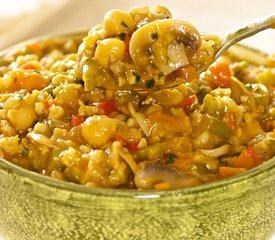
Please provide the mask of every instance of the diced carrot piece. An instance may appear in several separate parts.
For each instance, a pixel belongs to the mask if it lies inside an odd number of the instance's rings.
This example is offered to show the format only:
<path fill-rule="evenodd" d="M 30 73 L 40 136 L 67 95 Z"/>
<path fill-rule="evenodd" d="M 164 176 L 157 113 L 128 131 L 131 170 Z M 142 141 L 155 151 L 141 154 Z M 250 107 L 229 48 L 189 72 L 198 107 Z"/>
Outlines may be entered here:
<path fill-rule="evenodd" d="M 127 140 L 124 138 L 118 133 L 116 133 L 114 137 L 115 142 L 116 141 L 119 141 L 122 145 L 123 146 L 127 148 L 130 152 L 136 152 L 138 149 L 138 142 L 135 141 L 130 139 L 128 140 Z"/>
<path fill-rule="evenodd" d="M 159 183 L 154 185 L 154 189 L 159 190 L 166 190 L 171 189 L 171 188 L 170 184 L 166 183 Z"/>
<path fill-rule="evenodd" d="M 252 158 L 256 161 L 258 161 L 258 158 L 254 149 L 253 146 L 248 146 L 246 149 L 246 150 Z"/>
<path fill-rule="evenodd" d="M 239 168 L 243 168 L 250 169 L 258 165 L 259 165 L 260 161 L 259 161 L 255 152 L 253 148 L 254 147 L 248 147 L 244 149 L 243 149 L 241 153 L 238 157 L 235 157 L 231 159 L 230 164 L 231 166 Z"/>
<path fill-rule="evenodd" d="M 246 169 L 244 168 L 236 168 L 232 167 L 222 166 L 223 167 L 219 167 L 219 172 L 222 177 L 228 177 L 237 175 L 242 173 L 246 171 Z"/>
<path fill-rule="evenodd" d="M 114 100 L 111 99 L 109 100 L 104 101 L 97 103 L 94 104 L 99 108 L 100 108 L 104 111 L 105 115 L 109 115 L 113 112 L 117 111 L 116 105 Z"/>
<path fill-rule="evenodd" d="M 181 107 L 186 111 L 188 111 L 192 105 L 195 101 L 196 99 L 196 95 L 189 95 L 188 97 L 184 98 L 183 102 L 181 103 Z"/>
<path fill-rule="evenodd" d="M 36 66 L 34 64 L 28 63 L 24 63 L 26 64 L 21 65 L 21 68 L 25 70 L 32 70 L 36 69 Z"/>
<path fill-rule="evenodd" d="M 153 112 L 153 113 L 149 115 L 149 119 L 153 124 L 156 123 L 161 125 L 163 129 L 168 130 L 168 129 L 174 132 L 180 132 L 186 130 L 186 126 L 183 123 L 182 118 L 173 116 L 167 113 L 161 112 Z"/>
<path fill-rule="evenodd" d="M 228 64 L 222 61 L 218 62 L 217 62 L 213 65 L 209 67 L 208 71 L 210 72 L 212 80 L 211 83 L 212 87 L 216 88 L 219 87 L 227 87 L 229 86 L 229 82 L 231 75 L 231 71 Z"/>
<path fill-rule="evenodd" d="M 118 133 L 116 133 L 114 137 L 115 142 L 116 141 L 118 141 L 123 145 L 121 146 L 126 146 L 126 140 Z"/>
<path fill-rule="evenodd" d="M 138 149 L 138 142 L 132 141 L 131 142 L 130 140 L 126 142 L 126 146 L 129 150 L 131 152 L 136 152 Z"/>
<path fill-rule="evenodd" d="M 176 158 L 172 164 L 170 165 L 172 166 L 180 169 L 185 170 L 193 163 L 193 160 L 190 158 Z"/>
<path fill-rule="evenodd" d="M 226 112 L 224 118 L 223 116 L 223 121 L 227 123 L 229 127 L 233 129 L 234 130 L 236 130 L 238 126 L 237 127 L 237 122 L 236 122 L 234 117 L 234 113 L 230 112 L 227 113 Z"/>
<path fill-rule="evenodd" d="M 52 106 L 56 104 L 56 100 L 50 97 L 48 97 L 44 102 L 44 106 L 48 109 Z"/>
<path fill-rule="evenodd" d="M 27 46 L 28 48 L 29 49 L 33 52 L 39 52 L 41 49 L 41 44 L 39 43 L 33 43 Z"/>
<path fill-rule="evenodd" d="M 71 122 L 71 127 L 75 127 L 79 125 L 84 122 L 84 118 L 81 116 L 76 115 L 72 115 Z"/>
<path fill-rule="evenodd" d="M 32 72 L 22 71 L 18 71 L 17 74 L 14 85 L 16 90 L 25 89 L 30 92 L 31 91 L 35 89 L 41 90 L 42 89 L 49 84 L 50 80 L 46 78 L 42 75 L 36 72 L 30 71 Z"/>

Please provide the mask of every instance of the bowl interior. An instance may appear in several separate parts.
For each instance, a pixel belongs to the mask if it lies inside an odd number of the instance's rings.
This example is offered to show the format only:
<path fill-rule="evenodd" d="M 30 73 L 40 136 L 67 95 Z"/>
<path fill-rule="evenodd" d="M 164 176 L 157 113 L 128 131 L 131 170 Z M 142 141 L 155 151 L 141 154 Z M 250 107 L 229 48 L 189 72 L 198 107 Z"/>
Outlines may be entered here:
<path fill-rule="evenodd" d="M 9 173 L 31 179 L 35 182 L 41 183 L 52 187 L 75 192 L 79 192 L 98 195 L 113 196 L 141 198 L 157 198 L 161 196 L 166 196 L 178 194 L 192 194 L 198 192 L 203 192 L 208 190 L 222 187 L 237 183 L 243 182 L 254 177 L 265 173 L 275 168 L 275 156 L 272 159 L 244 173 L 226 179 L 208 183 L 194 187 L 184 188 L 185 189 L 167 190 L 163 191 L 159 190 L 140 190 L 122 189 L 98 188 L 88 187 L 68 182 L 59 181 L 25 169 L 21 168 L 2 158 L 0 158 L 0 167 L 4 169 Z M 88 33 L 84 32 L 78 32 L 74 33 L 70 33 L 58 35 L 48 35 L 26 41 L 4 50 L 0 52 L 0 60 L 2 60 L 11 55 L 12 55 L 19 49 L 26 44 L 35 42 L 52 41 L 59 44 L 68 39 L 72 39 L 80 44 L 82 39 Z M 229 49 L 226 54 L 230 55 L 230 57 L 237 59 L 241 59 L 252 62 L 253 64 L 260 65 L 264 63 L 267 54 L 253 48 L 238 44 Z"/>

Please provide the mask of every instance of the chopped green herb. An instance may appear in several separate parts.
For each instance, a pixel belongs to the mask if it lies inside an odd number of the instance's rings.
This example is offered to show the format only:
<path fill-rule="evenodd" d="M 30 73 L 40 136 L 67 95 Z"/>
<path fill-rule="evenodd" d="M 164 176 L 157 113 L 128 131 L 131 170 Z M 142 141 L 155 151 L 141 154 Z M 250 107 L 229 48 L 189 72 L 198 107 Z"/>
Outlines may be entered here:
<path fill-rule="evenodd" d="M 32 125 L 33 127 L 40 121 L 35 120 L 36 121 L 33 121 Z"/>
<path fill-rule="evenodd" d="M 158 34 L 155 32 L 150 35 L 151 39 L 156 40 L 158 39 Z"/>
<path fill-rule="evenodd" d="M 152 88 L 154 86 L 155 82 L 155 80 L 153 79 L 148 80 L 145 84 L 145 87 L 148 88 Z"/>
<path fill-rule="evenodd" d="M 118 37 L 123 41 L 124 41 L 126 37 L 126 33 L 125 32 L 121 32 L 123 33 L 118 34 Z"/>
<path fill-rule="evenodd" d="M 168 164 L 172 164 L 175 160 L 176 156 L 174 154 L 168 153 L 167 156 L 165 163 Z"/>
<path fill-rule="evenodd" d="M 23 98 L 23 96 L 19 94 L 15 94 L 14 97 L 15 100 L 22 100 Z"/>
<path fill-rule="evenodd" d="M 33 70 L 34 72 L 41 75 L 41 72 L 37 70 Z"/>
<path fill-rule="evenodd" d="M 196 95 L 200 104 L 202 104 L 203 100 L 207 93 L 208 93 L 212 90 L 210 88 L 205 86 L 201 86 L 199 90 Z"/>
<path fill-rule="evenodd" d="M 161 72 L 158 74 L 158 79 L 159 79 L 163 76 L 165 75 Z"/>
<path fill-rule="evenodd" d="M 226 123 L 216 118 L 209 115 L 207 115 L 208 127 L 207 127 L 210 133 L 219 137 L 223 139 L 227 139 L 231 138 L 234 134 L 234 132 L 232 128 Z"/>
<path fill-rule="evenodd" d="M 55 87 L 52 83 L 50 84 L 43 89 L 43 91 L 47 92 L 52 96 L 54 96 L 53 91 L 53 90 Z"/>
<path fill-rule="evenodd" d="M 135 79 L 137 83 L 140 82 L 141 78 L 140 75 L 139 75 L 134 71 L 132 71 L 132 72 L 135 77 Z"/>
<path fill-rule="evenodd" d="M 146 56 L 150 57 L 152 55 L 152 51 L 151 48 L 147 48 L 145 51 Z"/>
<path fill-rule="evenodd" d="M 84 86 L 84 81 L 83 80 L 78 78 L 74 78 L 74 83 L 78 84 L 82 84 L 80 85 Z"/>
<path fill-rule="evenodd" d="M 84 100 L 83 102 L 85 106 L 89 105 L 90 104 L 89 100 Z"/>
<path fill-rule="evenodd" d="M 85 64 L 91 64 L 95 61 L 91 58 L 88 58 L 85 60 Z"/>
<path fill-rule="evenodd" d="M 121 21 L 121 25 L 126 28 L 128 28 L 128 25 L 123 21 Z"/>

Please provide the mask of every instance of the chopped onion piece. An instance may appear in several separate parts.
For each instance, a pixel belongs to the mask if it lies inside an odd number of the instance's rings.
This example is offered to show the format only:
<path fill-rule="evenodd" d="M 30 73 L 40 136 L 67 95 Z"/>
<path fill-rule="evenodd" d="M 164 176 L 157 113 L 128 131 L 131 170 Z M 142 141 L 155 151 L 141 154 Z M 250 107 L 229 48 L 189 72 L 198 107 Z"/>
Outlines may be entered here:
<path fill-rule="evenodd" d="M 27 134 L 27 137 L 33 142 L 39 143 L 39 144 L 47 146 L 51 148 L 54 146 L 51 140 L 47 137 L 41 134 L 32 133 L 28 133 L 30 134 Z"/>
<path fill-rule="evenodd" d="M 167 53 L 167 56 L 163 55 L 161 59 L 164 61 L 155 60 L 155 63 L 164 75 L 167 75 L 177 70 L 182 67 L 186 66 L 190 63 L 186 54 L 185 47 L 182 43 L 174 42 L 168 45 Z M 158 51 L 162 51 L 160 50 L 158 49 Z M 159 55 L 161 55 L 160 52 Z"/>
<path fill-rule="evenodd" d="M 230 149 L 230 146 L 227 144 L 224 145 L 218 148 L 212 149 L 200 149 L 201 152 L 206 155 L 212 157 L 218 157 L 220 156 L 228 153 Z"/>
<path fill-rule="evenodd" d="M 144 116 L 141 114 L 135 111 L 134 105 L 130 102 L 129 101 L 128 107 L 130 112 L 132 116 L 137 122 L 140 126 L 145 135 L 148 136 L 150 132 L 150 127 L 149 127 L 147 122 Z"/>

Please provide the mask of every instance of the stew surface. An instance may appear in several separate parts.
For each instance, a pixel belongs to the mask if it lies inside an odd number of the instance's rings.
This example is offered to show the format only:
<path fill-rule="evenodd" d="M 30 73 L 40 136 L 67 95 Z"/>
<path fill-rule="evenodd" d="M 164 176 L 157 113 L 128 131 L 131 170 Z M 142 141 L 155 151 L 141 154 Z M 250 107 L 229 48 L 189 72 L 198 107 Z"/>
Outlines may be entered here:
<path fill-rule="evenodd" d="M 73 38 L 63 39 L 51 39 L 39 42 L 28 43 L 0 58 L 0 156 L 22 167 L 57 179 L 95 187 L 153 189 L 171 189 L 189 187 L 221 179 L 242 173 L 272 158 L 275 154 L 275 56 L 267 56 L 264 64 L 259 66 L 249 61 L 237 60 L 229 55 L 222 56 L 202 74 L 197 74 L 208 62 L 212 61 L 215 48 L 215 40 L 206 36 L 202 37 L 190 23 L 173 19 L 169 10 L 161 6 L 153 8 L 143 7 L 132 8 L 128 11 L 113 10 L 105 14 L 103 23 L 92 28 L 83 40 Z M 170 87 L 179 82 L 184 82 L 176 87 Z M 136 88 L 144 89 L 137 92 Z"/>

